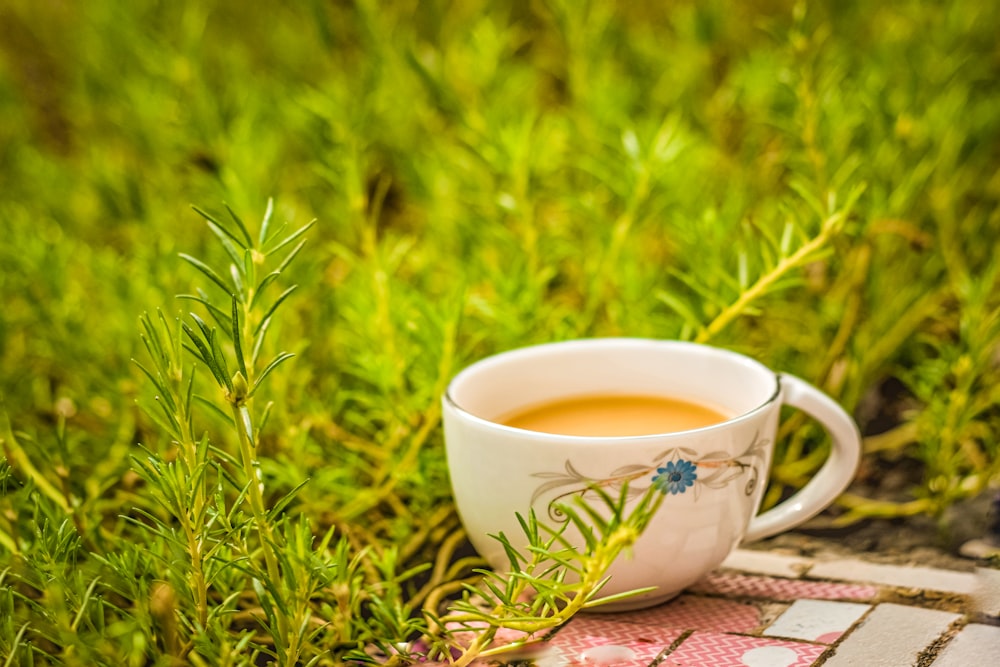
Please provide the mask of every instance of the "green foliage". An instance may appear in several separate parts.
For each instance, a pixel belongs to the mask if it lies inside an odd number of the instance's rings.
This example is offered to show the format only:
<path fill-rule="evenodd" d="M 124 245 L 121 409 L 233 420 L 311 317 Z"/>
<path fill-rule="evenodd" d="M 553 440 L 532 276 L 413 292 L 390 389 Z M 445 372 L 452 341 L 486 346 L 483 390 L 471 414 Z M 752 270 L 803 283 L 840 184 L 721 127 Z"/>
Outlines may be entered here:
<path fill-rule="evenodd" d="M 0 654 L 8 664 L 253 664 L 270 659 L 325 664 L 369 644 L 411 640 L 431 627 L 478 563 L 464 555 L 443 459 L 438 398 L 456 369 L 489 353 L 530 343 L 584 336 L 624 335 L 694 339 L 736 349 L 816 383 L 855 413 L 868 438 L 863 478 L 907 459 L 923 472 L 901 498 L 863 487 L 842 497 L 834 521 L 923 513 L 935 515 L 997 483 L 1000 472 L 1000 258 L 998 7 L 982 2 L 632 2 L 302 2 L 255 8 L 231 1 L 42 3 L 12 0 L 0 12 L 0 213 L 6 237 L 0 247 Z M 790 418 L 777 455 L 769 500 L 807 480 L 826 454 L 822 436 L 805 419 Z M 275 194 L 259 230 L 234 212 L 256 211 Z M 489 575 L 466 600 L 490 598 Z M 190 212 L 191 202 L 229 202 L 217 209 Z"/>
<path fill-rule="evenodd" d="M 652 490 L 632 509 L 625 489 L 617 500 L 601 493 L 605 510 L 580 504 L 584 514 L 567 507 L 568 523 L 543 542 L 534 516 L 523 524 L 530 543 L 526 555 L 519 554 L 504 536 L 499 536 L 511 557 L 511 573 L 479 572 L 484 588 L 462 581 L 466 594 L 451 607 L 445 596 L 478 559 L 452 559 L 461 531 L 444 538 L 431 578 L 418 590 L 412 581 L 431 564 L 408 565 L 393 540 L 364 535 L 368 543 L 356 544 L 349 527 L 331 526 L 318 535 L 312 518 L 294 508 L 305 479 L 275 495 L 261 468 L 260 448 L 274 401 L 257 411 L 255 398 L 275 370 L 294 355 L 283 351 L 264 363 L 265 337 L 295 285 L 275 294 L 286 270 L 305 245 L 303 237 L 313 222 L 288 233 L 284 224 L 271 231 L 273 207 L 270 201 L 256 237 L 230 208 L 231 226 L 198 209 L 230 260 L 228 274 L 188 254 L 179 255 L 222 293 L 232 306 L 227 312 L 205 289 L 178 298 L 199 305 L 216 327 L 194 311 L 172 322 L 161 312 L 139 318 L 148 363 L 135 362 L 153 390 L 145 411 L 170 441 L 162 452 L 140 446 L 131 468 L 143 486 L 117 531 L 92 535 L 78 517 L 74 499 L 58 489 L 33 465 L 9 427 L 3 443 L 11 458 L 40 488 L 27 499 L 48 514 L 33 516 L 37 540 L 35 544 L 4 534 L 3 546 L 15 559 L 5 572 L 10 645 L 4 648 L 9 660 L 109 665 L 126 658 L 138 664 L 253 665 L 262 663 L 288 666 L 370 660 L 374 650 L 395 661 L 457 655 L 458 666 L 517 645 L 492 646 L 499 627 L 531 628 L 531 633 L 559 626 L 580 609 L 606 601 L 595 597 L 614 558 L 635 541 L 661 499 Z M 587 536 L 587 548 L 576 554 L 562 533 L 569 525 Z M 116 642 L 105 634 L 107 625 L 130 627 L 130 641 Z M 475 611 L 469 595 L 492 602 L 493 614 Z M 380 491 L 370 506 L 398 499 L 389 487 Z M 404 528 L 416 537 L 426 528 L 412 518 Z M 121 601 L 106 610 L 93 602 L 108 595 Z M 427 644 L 423 651 L 399 649 L 415 638 Z M 1 471 L 5 489 L 14 472 L 5 460 Z M 53 606 L 39 602 L 51 597 L 59 603 Z M 198 382 L 198 369 L 211 379 Z M 455 511 L 442 502 L 448 518 Z"/>

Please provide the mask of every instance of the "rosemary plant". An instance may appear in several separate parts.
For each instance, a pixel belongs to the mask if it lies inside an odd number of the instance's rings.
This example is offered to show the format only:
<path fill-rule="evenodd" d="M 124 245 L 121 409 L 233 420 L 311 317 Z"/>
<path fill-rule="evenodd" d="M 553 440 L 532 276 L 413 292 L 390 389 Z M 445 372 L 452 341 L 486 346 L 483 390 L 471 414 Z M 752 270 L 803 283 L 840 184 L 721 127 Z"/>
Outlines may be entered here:
<path fill-rule="evenodd" d="M 214 645 L 219 629 L 241 624 L 239 618 L 252 619 L 244 637 L 283 665 L 298 665 L 314 631 L 310 598 L 328 582 L 329 568 L 315 557 L 313 534 L 305 523 L 286 520 L 281 512 L 294 498 L 294 491 L 269 504 L 260 467 L 259 446 L 272 404 L 256 411 L 254 399 L 271 373 L 294 355 L 282 351 L 265 363 L 261 356 L 267 334 L 280 306 L 295 290 L 294 284 L 277 293 L 276 284 L 303 247 L 310 223 L 289 233 L 285 225 L 271 227 L 273 204 L 269 202 L 258 234 L 252 236 L 243 221 L 229 208 L 232 229 L 197 208 L 231 260 L 226 278 L 204 262 L 186 254 L 180 255 L 226 294 L 229 308 L 222 309 L 206 290 L 180 297 L 203 306 L 212 325 L 195 313 L 171 323 L 160 311 L 155 320 L 147 315 L 142 317 L 143 339 L 153 368 L 138 364 L 156 391 L 156 408 L 149 411 L 177 446 L 166 458 L 150 452 L 136 459 L 137 469 L 166 515 L 143 512 L 152 530 L 185 555 L 184 566 L 169 567 L 167 581 L 154 589 L 154 601 L 168 631 L 164 636 L 164 648 L 179 660 L 213 662 L 203 652 Z M 195 418 L 200 409 L 209 411 L 235 438 L 235 451 L 227 451 L 220 439 L 196 434 Z M 187 353 L 212 375 L 216 391 L 207 395 L 195 393 L 195 367 L 184 359 Z M 234 589 L 217 583 L 233 578 L 229 568 L 248 577 L 249 586 Z M 180 595 L 190 604 L 180 606 L 181 618 L 174 618 L 175 599 Z M 239 599 L 252 591 L 255 603 L 248 609 Z M 331 538 L 329 533 L 319 541 L 324 548 Z M 255 635 L 262 632 L 268 640 L 263 643 Z"/>
<path fill-rule="evenodd" d="M 476 582 L 457 582 L 464 588 L 462 598 L 449 606 L 447 613 L 438 617 L 432 604 L 425 612 L 431 620 L 430 656 L 463 667 L 475 659 L 515 650 L 546 637 L 549 631 L 556 630 L 580 611 L 617 601 L 644 591 L 640 589 L 613 596 L 600 596 L 606 573 L 612 563 L 635 543 L 665 497 L 651 486 L 631 508 L 626 505 L 633 498 L 625 485 L 616 499 L 600 488 L 591 489 L 601 501 L 596 508 L 577 497 L 575 506 L 561 505 L 567 521 L 555 528 L 540 525 L 533 512 L 518 519 L 528 543 L 524 554 L 515 549 L 504 534 L 496 536 L 506 550 L 510 567 L 504 572 L 477 570 L 480 576 Z M 565 537 L 570 530 L 584 536 L 585 546 L 581 551 Z M 494 643 L 500 631 L 506 632 L 505 642 Z"/>
<path fill-rule="evenodd" d="M 556 530 L 540 526 L 533 515 L 521 522 L 530 542 L 526 554 L 516 551 L 504 535 L 499 536 L 510 556 L 510 573 L 474 569 L 478 559 L 453 557 L 464 535 L 456 530 L 435 563 L 404 564 L 398 548 L 357 542 L 356 533 L 320 527 L 296 508 L 296 495 L 307 479 L 276 495 L 262 469 L 261 447 L 273 401 L 256 408 L 267 394 L 267 379 L 293 355 L 285 351 L 266 358 L 267 336 L 295 286 L 278 290 L 288 268 L 305 245 L 304 235 L 312 223 L 289 232 L 284 224 L 272 229 L 273 205 L 269 202 L 259 232 L 254 235 L 230 208 L 228 224 L 197 208 L 231 261 L 226 272 L 190 255 L 180 256 L 210 281 L 211 289 L 178 297 L 204 309 L 172 320 L 161 311 L 139 318 L 147 359 L 135 362 L 154 392 L 145 407 L 170 444 L 161 450 L 145 446 L 132 458 L 142 500 L 125 515 L 151 550 L 119 544 L 119 551 L 91 554 L 99 567 L 72 622 L 57 623 L 54 634 L 39 629 L 36 618 L 11 629 L 10 657 L 98 664 L 112 659 L 115 647 L 83 648 L 83 642 L 69 641 L 92 599 L 114 598 L 107 608 L 142 620 L 133 626 L 131 659 L 159 664 L 232 665 L 272 664 L 289 666 L 371 660 L 378 650 L 393 663 L 431 657 L 464 666 L 477 657 L 517 649 L 523 641 L 496 641 L 498 630 L 517 631 L 535 639 L 560 626 L 581 609 L 608 601 L 598 597 L 606 568 L 641 533 L 660 499 L 649 494 L 632 509 L 626 510 L 627 491 L 616 499 L 599 492 L 603 510 L 585 504 L 565 510 L 569 521 Z M 56 541 L 60 552 L 83 549 L 77 527 L 65 521 Z M 587 549 L 577 552 L 562 535 L 568 525 L 587 537 Z M 72 515 L 67 499 L 38 476 L 54 506 Z M 7 588 L 9 619 L 22 618 Z M 5 534 L 3 545 L 17 555 L 19 542 Z M 16 570 L 21 585 L 43 586 Z M 4 486 L 11 482 L 9 465 L 0 469 Z M 418 587 L 414 581 L 428 571 L 432 574 Z M 52 615 L 32 603 L 38 616 Z M 25 467 L 31 463 L 22 457 L 13 459 Z M 11 435 L 6 447 L 18 451 Z"/>
<path fill-rule="evenodd" d="M 531 613 L 531 598 L 498 605 L 489 584 L 507 590 L 492 574 L 479 583 L 449 493 L 440 426 L 440 393 L 459 366 L 501 350 L 572 337 L 624 335 L 701 340 L 740 351 L 812 381 L 854 413 L 866 437 L 866 456 L 856 484 L 822 520 L 839 525 L 885 517 L 933 516 L 945 529 L 1000 483 L 1000 281 L 997 158 L 1000 124 L 995 52 L 1000 5 L 973 0 L 927 3 L 766 2 L 630 3 L 472 0 L 284 3 L 270 12 L 250 12 L 233 0 L 187 3 L 6 1 L 0 16 L 0 212 L 5 238 L 0 252 L 0 665 L 327 664 L 379 648 L 398 662 L 425 649 L 448 660 L 470 659 L 476 652 L 446 618 L 480 628 L 469 607 L 488 605 L 510 620 Z M 825 457 L 824 435 L 804 417 L 791 416 L 777 441 L 767 503 L 803 486 Z M 224 201 L 250 211 L 272 191 L 282 194 L 266 225 L 244 224 L 222 207 L 197 228 L 178 227 L 178 201 Z M 276 219 L 303 220 L 307 211 L 326 221 L 299 236 Z M 513 583 L 549 571 L 528 552 Z"/>

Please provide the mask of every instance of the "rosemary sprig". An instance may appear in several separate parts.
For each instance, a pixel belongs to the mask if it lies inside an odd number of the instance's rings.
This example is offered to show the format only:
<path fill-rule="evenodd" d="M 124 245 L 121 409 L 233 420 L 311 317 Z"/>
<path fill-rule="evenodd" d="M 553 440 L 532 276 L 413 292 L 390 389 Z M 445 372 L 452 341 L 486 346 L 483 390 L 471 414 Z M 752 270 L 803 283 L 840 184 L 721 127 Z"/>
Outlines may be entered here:
<path fill-rule="evenodd" d="M 480 581 L 462 583 L 463 596 L 451 604 L 443 616 L 437 617 L 433 608 L 424 608 L 432 627 L 431 656 L 462 667 L 476 659 L 508 652 L 540 639 L 549 631 L 565 624 L 581 610 L 618 601 L 647 591 L 642 589 L 609 596 L 600 596 L 608 570 L 618 557 L 636 542 L 663 501 L 663 495 L 650 488 L 629 508 L 633 497 L 625 484 L 616 498 L 597 486 L 591 488 L 600 501 L 596 507 L 576 496 L 573 505 L 560 505 L 567 521 L 555 528 L 539 523 L 534 512 L 517 518 L 523 533 L 517 541 L 527 540 L 524 549 L 517 549 L 510 538 L 502 533 L 496 536 L 506 551 L 510 567 L 506 572 L 478 569 Z M 500 629 L 522 633 L 521 640 L 496 642 Z M 571 534 L 581 535 L 584 541 L 583 548 L 574 545 Z"/>
<path fill-rule="evenodd" d="M 296 577 L 295 556 L 307 562 L 313 555 L 311 534 L 307 540 L 301 524 L 296 528 L 286 525 L 281 510 L 289 503 L 294 491 L 272 507 L 267 504 L 259 457 L 259 439 L 271 405 L 257 413 L 253 400 L 270 374 L 294 355 L 282 351 L 263 364 L 260 356 L 273 317 L 296 286 L 289 287 L 267 304 L 266 295 L 306 243 L 302 237 L 313 222 L 288 233 L 284 225 L 272 229 L 273 202 L 269 202 L 258 236 L 253 237 L 240 217 L 227 207 L 231 222 L 225 223 L 196 207 L 232 261 L 225 273 L 188 254 L 180 256 L 226 294 L 227 309 L 205 291 L 178 297 L 202 305 L 213 324 L 194 312 L 172 324 L 162 313 L 141 318 L 142 336 L 152 367 L 136 362 L 157 392 L 149 413 L 177 445 L 177 458 L 171 461 L 151 453 L 136 461 L 137 470 L 151 487 L 160 505 L 181 527 L 180 541 L 187 556 L 186 576 L 175 577 L 174 585 L 186 588 L 195 612 L 187 624 L 187 640 L 176 647 L 177 658 L 194 659 L 193 650 L 202 643 L 211 618 L 233 617 L 232 595 L 242 595 L 238 590 L 225 597 L 219 614 L 217 582 L 223 569 L 233 567 L 249 576 L 273 654 L 282 665 L 298 665 L 309 633 L 309 587 L 318 585 L 313 577 Z M 216 416 L 222 414 L 238 446 L 231 456 L 206 436 L 196 439 L 194 421 L 197 406 Z M 209 372 L 219 391 L 213 395 L 195 394 L 195 367 L 182 359 L 186 353 Z M 167 534 L 166 524 L 149 514 L 157 529 Z"/>
<path fill-rule="evenodd" d="M 140 521 L 165 544 L 166 582 L 150 586 L 151 621 L 163 628 L 163 649 L 177 660 L 205 663 L 232 640 L 289 667 L 322 654 L 321 646 L 332 646 L 335 654 L 368 657 L 361 647 L 377 646 L 399 662 L 417 657 L 398 652 L 400 643 L 419 635 L 427 638 L 432 656 L 459 654 L 458 665 L 515 647 L 493 644 L 500 627 L 533 635 L 562 624 L 581 609 L 608 601 L 597 597 L 609 565 L 641 532 L 660 500 L 647 493 L 631 512 L 626 512 L 627 491 L 616 500 L 597 488 L 601 511 L 582 503 L 566 508 L 567 523 L 555 530 L 539 524 L 533 514 L 521 521 L 527 545 L 522 554 L 504 535 L 498 536 L 510 556 L 511 572 L 502 574 L 479 569 L 478 583 L 462 581 L 475 560 L 450 558 L 465 536 L 453 530 L 436 563 L 403 564 L 399 549 L 374 542 L 356 544 L 347 531 L 336 540 L 332 527 L 317 539 L 315 525 L 303 515 L 293 520 L 287 510 L 302 482 L 277 501 L 268 503 L 258 445 L 270 405 L 258 415 L 254 404 L 267 378 L 293 354 L 282 351 L 263 363 L 263 340 L 279 307 L 296 288 L 288 287 L 266 305 L 264 296 L 303 247 L 305 226 L 285 235 L 270 230 L 271 204 L 256 238 L 232 210 L 228 224 L 197 208 L 231 260 L 226 272 L 185 253 L 180 256 L 225 293 L 226 306 L 205 291 L 179 297 L 206 309 L 172 322 L 162 314 L 141 317 L 142 339 L 149 355 L 148 365 L 136 362 L 157 393 L 148 411 L 175 445 L 175 455 L 159 455 L 149 450 L 135 460 L 135 469 L 145 481 L 158 509 L 138 510 Z M 236 447 L 230 453 L 221 435 L 196 437 L 195 420 L 207 418 L 224 425 Z M 199 394 L 196 369 L 207 370 L 215 390 Z M 572 529 L 586 536 L 586 547 L 578 553 L 565 535 Z M 461 596 L 442 617 L 437 612 L 442 600 L 459 592 Z M 421 587 L 410 584 L 428 568 L 431 579 Z M 277 251 L 277 268 L 267 272 L 268 262 Z M 487 608 L 477 607 L 471 600 L 488 600 Z M 175 615 L 172 604 L 184 601 Z"/>

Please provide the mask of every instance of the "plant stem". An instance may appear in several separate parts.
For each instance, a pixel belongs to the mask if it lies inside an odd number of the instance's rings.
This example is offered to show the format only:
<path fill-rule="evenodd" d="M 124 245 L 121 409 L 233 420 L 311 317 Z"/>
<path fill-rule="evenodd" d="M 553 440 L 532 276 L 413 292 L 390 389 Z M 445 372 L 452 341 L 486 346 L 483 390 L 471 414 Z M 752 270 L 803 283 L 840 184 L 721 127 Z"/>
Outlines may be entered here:
<path fill-rule="evenodd" d="M 842 213 L 836 213 L 828 218 L 822 225 L 819 234 L 799 248 L 795 253 L 781 259 L 772 270 L 762 276 L 699 332 L 695 339 L 696 342 L 705 343 L 713 338 L 740 315 L 756 300 L 766 294 L 771 287 L 786 274 L 804 264 L 817 252 L 825 246 L 842 217 Z"/>
<path fill-rule="evenodd" d="M 22 470 L 32 481 L 38 489 L 42 493 L 51 500 L 68 515 L 72 516 L 74 512 L 66 496 L 55 487 L 34 465 L 11 431 L 9 425 L 5 424 L 6 438 L 0 433 L 0 448 L 13 468 Z"/>
<path fill-rule="evenodd" d="M 205 538 L 205 527 L 203 522 L 198 519 L 204 515 L 207 499 L 207 494 L 203 472 L 200 468 L 198 446 L 194 436 L 192 421 L 188 404 L 184 398 L 182 373 L 180 365 L 176 373 L 172 375 L 172 386 L 178 411 L 178 421 L 181 426 L 181 452 L 184 463 L 182 474 L 186 486 L 189 475 L 196 478 L 191 507 L 182 515 L 187 546 L 192 568 L 190 585 L 193 590 L 196 606 L 198 629 L 203 632 L 207 629 L 209 611 L 208 594 L 208 584 L 205 575 L 203 546 Z M 182 651 L 185 655 L 190 649 L 190 644 Z M 179 340 L 180 332 L 176 334 Z"/>
<path fill-rule="evenodd" d="M 605 252 L 600 259 L 593 276 L 584 307 L 584 313 L 580 321 L 585 333 L 592 333 L 600 306 L 606 303 L 614 286 L 609 280 L 609 276 L 615 275 L 615 269 L 627 238 L 638 216 L 639 209 L 649 196 L 652 185 L 648 166 L 644 162 L 639 169 L 635 186 L 626 204 L 624 211 L 617 217 L 612 226 L 612 233 Z"/>
<path fill-rule="evenodd" d="M 263 553 L 268 577 L 275 587 L 280 587 L 282 582 L 280 569 L 274 549 L 275 541 L 267 513 L 262 491 L 262 486 L 258 472 L 258 463 L 256 457 L 256 444 L 249 430 L 250 416 L 248 408 L 239 401 L 231 401 L 231 408 L 234 421 L 239 438 L 240 452 L 254 524 L 260 540 L 260 547 Z M 288 625 L 286 616 L 279 607 L 276 614 L 279 635 L 284 639 L 288 639 Z M 289 652 L 286 657 L 290 666 L 295 664 L 293 657 Z"/>
<path fill-rule="evenodd" d="M 2 529 L 0 529 L 0 546 L 8 550 L 13 556 L 17 556 L 21 553 L 16 542 L 12 536 Z"/>
<path fill-rule="evenodd" d="M 194 507 L 185 519 L 183 527 L 187 541 L 187 547 L 191 562 L 192 568 L 191 588 L 193 589 L 196 605 L 198 627 L 201 632 L 207 628 L 208 610 L 208 597 L 207 584 L 203 568 L 202 538 L 197 534 L 193 522 L 189 520 L 192 515 L 197 516 L 198 508 Z"/>

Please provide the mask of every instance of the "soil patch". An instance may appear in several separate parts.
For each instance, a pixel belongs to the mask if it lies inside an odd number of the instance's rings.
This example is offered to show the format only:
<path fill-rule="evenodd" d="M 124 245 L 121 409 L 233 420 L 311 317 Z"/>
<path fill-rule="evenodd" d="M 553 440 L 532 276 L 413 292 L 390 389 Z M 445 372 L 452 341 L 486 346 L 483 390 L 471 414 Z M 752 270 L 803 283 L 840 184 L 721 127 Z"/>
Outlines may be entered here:
<path fill-rule="evenodd" d="M 977 564 L 977 560 L 962 556 L 959 549 L 973 539 L 982 539 L 988 536 L 995 520 L 992 505 L 995 493 L 988 493 L 953 507 L 940 523 L 927 516 L 867 520 L 845 527 L 831 528 L 829 516 L 821 516 L 798 529 L 745 546 L 751 549 L 775 551 L 811 557 L 821 554 L 863 557 L 867 561 L 903 565 L 917 565 L 963 571 L 972 571 Z"/>

